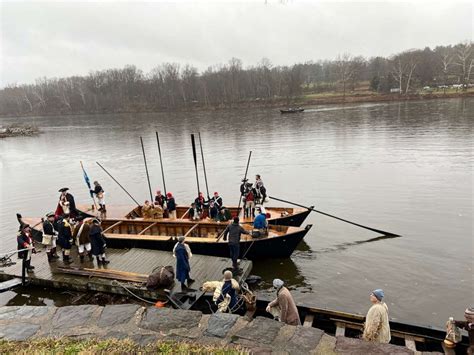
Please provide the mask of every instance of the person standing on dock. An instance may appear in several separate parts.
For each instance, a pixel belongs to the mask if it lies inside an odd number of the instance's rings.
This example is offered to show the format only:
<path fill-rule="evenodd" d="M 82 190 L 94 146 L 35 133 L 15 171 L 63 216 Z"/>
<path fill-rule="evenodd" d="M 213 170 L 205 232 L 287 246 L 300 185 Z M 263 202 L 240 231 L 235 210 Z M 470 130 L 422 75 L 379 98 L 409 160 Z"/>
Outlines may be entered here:
<path fill-rule="evenodd" d="M 240 272 L 237 261 L 240 256 L 240 238 L 241 234 L 251 234 L 245 230 L 239 223 L 239 217 L 234 217 L 233 223 L 229 224 L 224 231 L 223 240 L 227 242 L 227 236 L 230 238 L 228 243 L 229 247 L 230 257 L 232 260 L 233 274 L 239 274 Z"/>
<path fill-rule="evenodd" d="M 169 212 L 169 218 L 172 219 L 176 219 L 177 217 L 176 207 L 176 203 L 174 198 L 171 192 L 168 192 L 167 195 L 167 201 L 166 199 L 168 214 Z"/>
<path fill-rule="evenodd" d="M 193 256 L 188 244 L 184 243 L 186 237 L 182 236 L 178 236 L 178 241 L 173 250 L 173 255 L 176 259 L 176 278 L 181 284 L 181 288 L 183 291 L 187 289 L 185 282 L 187 281 L 187 287 L 194 281 L 190 276 L 191 267 L 190 269 L 189 259 Z"/>
<path fill-rule="evenodd" d="M 31 233 L 31 229 L 29 224 L 22 224 L 17 238 L 18 258 L 24 260 L 24 266 L 27 272 L 34 272 L 34 266 L 31 265 L 31 259 L 32 253 L 37 253 L 34 247 L 33 240 Z"/>
<path fill-rule="evenodd" d="M 93 182 L 94 186 L 94 190 L 90 190 L 91 194 L 95 194 L 98 201 L 99 206 L 99 210 L 97 211 L 105 213 L 106 211 L 105 201 L 104 197 L 105 193 L 98 181 L 95 181 Z"/>
<path fill-rule="evenodd" d="M 389 343 L 391 339 L 388 311 L 388 307 L 382 300 L 384 296 L 384 291 L 381 289 L 375 289 L 370 295 L 370 300 L 373 305 L 372 305 L 367 314 L 362 338 L 367 341 L 379 343 Z"/>
<path fill-rule="evenodd" d="M 296 304 L 291 294 L 288 289 L 284 286 L 284 282 L 280 279 L 273 279 L 273 285 L 277 292 L 277 298 L 268 304 L 266 311 L 271 314 L 280 321 L 289 325 L 301 325 L 301 324 Z"/>
<path fill-rule="evenodd" d="M 78 223 L 74 229 L 73 237 L 76 241 L 76 245 L 78 245 L 78 250 L 80 258 L 80 263 L 84 262 L 85 252 L 87 252 L 90 261 L 94 261 L 93 260 L 91 249 L 90 232 L 90 224 L 82 218 L 78 217 Z"/>
<path fill-rule="evenodd" d="M 46 219 L 43 223 L 43 243 L 46 247 L 47 259 L 48 257 L 48 262 L 54 261 L 59 258 L 57 255 L 56 250 L 57 232 L 55 229 L 54 225 L 55 213 L 51 212 L 46 215 Z"/>
<path fill-rule="evenodd" d="M 106 243 L 103 237 L 103 231 L 100 224 L 100 220 L 96 219 L 92 219 L 92 224 L 89 231 L 89 236 L 91 244 L 91 249 L 92 255 L 96 256 L 98 265 L 103 264 L 105 265 L 110 263 L 110 261 L 106 260 L 105 250 L 106 246 Z"/>
<path fill-rule="evenodd" d="M 71 249 L 73 240 L 73 228 L 71 224 L 69 215 L 63 215 L 58 222 L 58 244 L 62 247 L 63 251 L 63 259 L 64 263 L 68 264 L 72 263 L 70 256 Z"/>

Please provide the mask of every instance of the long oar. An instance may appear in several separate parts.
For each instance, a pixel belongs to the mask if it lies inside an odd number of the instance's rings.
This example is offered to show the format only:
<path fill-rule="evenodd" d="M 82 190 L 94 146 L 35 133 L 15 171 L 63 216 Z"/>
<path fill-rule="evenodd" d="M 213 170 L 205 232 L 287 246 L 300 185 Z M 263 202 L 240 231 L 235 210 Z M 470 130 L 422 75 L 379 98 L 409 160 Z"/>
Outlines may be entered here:
<path fill-rule="evenodd" d="M 200 191 L 198 174 L 197 165 L 197 159 L 195 141 L 194 134 L 191 134 L 191 139 L 193 155 L 194 161 L 195 169 L 197 184 L 198 195 L 196 196 L 199 196 Z"/>
<path fill-rule="evenodd" d="M 202 143 L 201 138 L 200 132 L 198 132 L 199 141 L 200 145 L 201 154 L 203 166 L 205 181 L 207 194 L 208 200 L 210 199 L 209 192 L 208 184 L 207 180 L 207 176 L 204 159 Z"/>
<path fill-rule="evenodd" d="M 248 159 L 245 173 L 243 181 L 245 184 L 245 181 L 247 177 L 248 170 L 251 157 L 252 153 L 250 150 Z M 240 195 L 238 206 L 238 210 L 237 215 L 241 214 L 240 213 L 240 207 L 242 199 L 242 195 Z"/>
<path fill-rule="evenodd" d="M 109 175 L 115 183 L 117 183 L 118 186 L 121 187 L 124 192 L 139 206 L 141 205 L 133 198 L 133 197 L 110 173 L 98 162 L 96 162 L 97 165 L 103 169 L 105 173 Z"/>
<path fill-rule="evenodd" d="M 347 223 L 369 230 L 389 236 L 395 236 L 400 237 L 400 235 L 385 231 L 369 227 L 353 222 L 349 221 L 333 215 L 317 210 L 313 208 L 301 205 L 296 203 L 281 199 L 275 197 L 269 196 L 271 199 L 282 202 L 290 204 L 307 209 L 320 214 L 340 220 Z"/>
<path fill-rule="evenodd" d="M 162 177 L 163 185 L 165 195 L 166 197 L 167 192 L 165 182 L 164 171 L 163 167 L 162 158 L 161 152 L 159 138 L 157 130 L 155 133 L 156 133 L 157 143 L 159 155 L 161 168 Z"/>
<path fill-rule="evenodd" d="M 150 180 L 148 171 L 146 158 L 143 141 L 141 135 L 140 138 L 143 155 L 144 161 L 146 173 L 149 188 L 150 196 L 150 201 L 153 202 L 153 197 Z"/>

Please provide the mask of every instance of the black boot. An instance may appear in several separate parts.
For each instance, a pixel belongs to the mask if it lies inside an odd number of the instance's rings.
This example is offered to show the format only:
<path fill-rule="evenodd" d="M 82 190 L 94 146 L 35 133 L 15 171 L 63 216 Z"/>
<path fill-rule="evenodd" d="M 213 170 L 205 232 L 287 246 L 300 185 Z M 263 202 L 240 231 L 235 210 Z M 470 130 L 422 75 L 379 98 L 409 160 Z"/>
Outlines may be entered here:
<path fill-rule="evenodd" d="M 82 254 L 80 254 L 80 262 L 83 263 L 84 261 L 84 255 Z"/>
<path fill-rule="evenodd" d="M 187 282 L 188 286 L 195 281 L 195 280 L 189 277 L 187 280 Z"/>
<path fill-rule="evenodd" d="M 35 267 L 31 265 L 31 258 L 29 261 L 28 259 L 25 263 L 25 265 L 27 272 L 33 272 L 34 268 Z"/>
<path fill-rule="evenodd" d="M 89 261 L 93 261 L 93 256 L 91 251 L 88 252 Z"/>
<path fill-rule="evenodd" d="M 63 250 L 63 262 L 66 264 L 71 264 L 72 262 L 70 258 L 70 256 L 65 254 Z"/>
<path fill-rule="evenodd" d="M 103 258 L 102 259 L 102 263 L 105 265 L 110 263 L 110 262 L 108 259 L 107 261 L 105 257 Z"/>
<path fill-rule="evenodd" d="M 102 262 L 99 256 L 97 256 L 97 262 L 98 266 L 100 266 Z"/>
<path fill-rule="evenodd" d="M 51 255 L 53 259 L 59 259 L 59 255 L 58 257 L 57 252 L 56 247 L 55 247 L 51 249 Z"/>
<path fill-rule="evenodd" d="M 185 283 L 181 283 L 181 290 L 184 292 L 188 290 L 187 285 L 186 287 Z"/>
<path fill-rule="evenodd" d="M 48 262 L 51 262 L 56 260 L 54 259 L 51 251 L 49 252 L 47 252 L 47 256 Z"/>

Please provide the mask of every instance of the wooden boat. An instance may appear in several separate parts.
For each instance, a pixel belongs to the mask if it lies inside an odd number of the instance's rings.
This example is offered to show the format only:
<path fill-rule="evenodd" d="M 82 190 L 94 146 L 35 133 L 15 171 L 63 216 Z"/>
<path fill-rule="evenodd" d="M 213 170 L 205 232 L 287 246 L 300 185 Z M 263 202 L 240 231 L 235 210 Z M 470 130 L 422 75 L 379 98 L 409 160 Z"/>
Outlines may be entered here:
<path fill-rule="evenodd" d="M 304 112 L 304 109 L 302 108 L 289 108 L 287 109 L 280 109 L 281 114 L 297 113 Z"/>
<path fill-rule="evenodd" d="M 102 221 L 102 226 L 108 247 L 117 248 L 137 248 L 163 250 L 171 251 L 175 245 L 179 236 L 185 236 L 187 242 L 190 246 L 193 253 L 213 256 L 228 257 L 229 253 L 228 243 L 223 240 L 223 232 L 228 223 L 204 222 L 194 223 L 190 221 L 150 220 L 137 219 L 133 220 L 125 219 L 106 219 Z M 242 235 L 240 244 L 241 250 L 241 258 L 253 259 L 289 257 L 313 225 L 309 225 L 304 228 L 289 226 L 269 226 L 268 231 L 268 236 L 254 237 L 250 235 Z M 35 227 L 33 233 L 35 240 L 41 241 L 42 225 L 39 218 L 22 218 L 23 222 Z M 252 233 L 252 225 L 242 224 L 245 229 Z"/>
<path fill-rule="evenodd" d="M 309 209 L 301 208 L 265 207 L 265 211 L 271 216 L 268 219 L 268 225 L 301 226 L 311 211 Z M 87 215 L 99 217 L 102 219 L 129 219 L 138 220 L 143 219 L 143 217 L 140 206 L 120 205 L 113 205 L 107 206 L 107 213 L 103 215 L 92 209 L 90 205 L 77 205 L 78 210 Z M 187 213 L 189 207 L 183 206 L 177 206 L 177 220 L 189 221 L 189 217 Z M 233 217 L 238 214 L 238 207 L 227 207 Z M 250 217 L 241 217 L 241 223 L 251 223 L 254 219 Z M 202 221 L 208 223 L 217 223 L 210 219 L 206 219 Z M 161 219 L 158 221 L 173 221 L 169 219 Z"/>
<path fill-rule="evenodd" d="M 362 315 L 327 309 L 318 308 L 302 304 L 297 305 L 301 321 L 304 327 L 313 327 L 324 330 L 328 334 L 355 338 L 359 338 L 362 334 L 365 317 Z M 445 330 L 433 327 L 412 324 L 395 321 L 390 321 L 391 337 L 391 344 L 405 346 L 411 350 L 416 351 L 444 352 L 442 347 L 442 343 L 445 338 L 446 334 Z M 253 316 L 261 316 L 270 317 L 270 315 L 264 311 L 270 300 L 268 300 L 257 299 L 257 313 Z M 455 354 L 466 354 L 469 343 L 468 337 L 464 335 L 461 342 L 456 345 Z"/>

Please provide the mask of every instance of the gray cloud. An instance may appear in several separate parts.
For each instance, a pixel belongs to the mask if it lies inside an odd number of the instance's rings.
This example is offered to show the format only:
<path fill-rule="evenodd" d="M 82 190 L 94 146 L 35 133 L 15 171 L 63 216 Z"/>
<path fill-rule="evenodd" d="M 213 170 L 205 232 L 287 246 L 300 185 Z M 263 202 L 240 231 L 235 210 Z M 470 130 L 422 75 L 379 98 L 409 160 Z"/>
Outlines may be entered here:
<path fill-rule="evenodd" d="M 406 49 L 458 43 L 473 38 L 473 5 L 469 2 L 360 2 L 306 2 L 294 0 L 283 3 L 270 1 L 266 6 L 264 2 L 180 2 L 176 3 L 86 2 L 1 2 L 1 61 L 0 84 L 31 82 L 41 76 L 54 77 L 86 74 L 90 71 L 133 64 L 146 71 L 163 62 L 190 63 L 203 70 L 210 65 L 227 62 L 231 57 L 238 57 L 247 65 L 253 65 L 265 56 L 275 64 L 289 64 L 311 60 L 334 58 L 340 53 L 349 52 L 356 55 L 371 56 L 379 55 L 387 56 Z"/>

